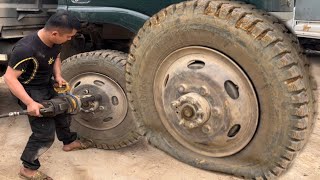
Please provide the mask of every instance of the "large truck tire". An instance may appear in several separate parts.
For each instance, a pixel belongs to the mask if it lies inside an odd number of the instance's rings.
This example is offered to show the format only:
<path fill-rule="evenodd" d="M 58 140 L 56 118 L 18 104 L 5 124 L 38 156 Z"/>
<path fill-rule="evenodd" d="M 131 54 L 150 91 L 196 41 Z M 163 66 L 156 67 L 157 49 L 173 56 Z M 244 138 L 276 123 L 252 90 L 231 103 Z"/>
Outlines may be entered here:
<path fill-rule="evenodd" d="M 97 148 L 110 149 L 117 149 L 128 146 L 137 142 L 142 133 L 139 126 L 137 126 L 132 117 L 132 112 L 128 107 L 128 103 L 125 92 L 125 66 L 127 59 L 127 54 L 121 52 L 110 50 L 102 50 L 98 51 L 88 52 L 75 55 L 63 61 L 62 68 L 62 76 L 70 83 L 72 94 L 83 96 L 87 94 L 100 94 L 102 98 L 98 103 L 91 103 L 83 105 L 81 111 L 77 114 L 72 116 L 71 129 L 77 132 L 79 136 L 92 140 Z"/>
<path fill-rule="evenodd" d="M 289 31 L 272 17 L 250 5 L 230 1 L 219 1 L 200 0 L 185 2 L 169 6 L 150 18 L 139 31 L 132 44 L 126 69 L 127 95 L 135 118 L 145 124 L 147 130 L 146 134 L 148 142 L 179 160 L 200 168 L 215 171 L 226 173 L 246 178 L 263 179 L 273 179 L 284 173 L 290 166 L 307 141 L 313 127 L 315 108 L 307 62 L 304 57 L 296 39 Z"/>

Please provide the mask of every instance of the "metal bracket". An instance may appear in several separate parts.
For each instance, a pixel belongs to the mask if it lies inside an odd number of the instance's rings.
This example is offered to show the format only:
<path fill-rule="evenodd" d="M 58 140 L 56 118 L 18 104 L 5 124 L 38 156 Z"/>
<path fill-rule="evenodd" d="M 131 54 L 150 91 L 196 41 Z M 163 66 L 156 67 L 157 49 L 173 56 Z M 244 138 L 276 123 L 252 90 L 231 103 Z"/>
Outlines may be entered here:
<path fill-rule="evenodd" d="M 19 15 L 18 16 L 18 21 L 19 21 L 25 17 L 27 15 L 31 13 L 32 14 L 38 14 L 43 12 L 42 9 L 43 0 L 37 0 L 36 5 L 37 3 L 37 7 L 31 8 L 16 8 L 16 12 L 17 11 Z"/>
<path fill-rule="evenodd" d="M 72 3 L 77 4 L 87 4 L 91 2 L 91 0 L 71 0 Z"/>

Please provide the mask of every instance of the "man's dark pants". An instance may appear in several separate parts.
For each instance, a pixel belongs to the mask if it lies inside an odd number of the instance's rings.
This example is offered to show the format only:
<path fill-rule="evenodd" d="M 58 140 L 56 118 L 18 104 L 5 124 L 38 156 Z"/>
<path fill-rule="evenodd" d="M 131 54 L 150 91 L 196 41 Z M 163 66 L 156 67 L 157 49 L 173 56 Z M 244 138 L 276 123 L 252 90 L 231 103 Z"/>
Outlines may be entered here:
<path fill-rule="evenodd" d="M 40 163 L 38 159 L 41 155 L 49 149 L 53 143 L 55 138 L 55 132 L 56 132 L 58 139 L 63 142 L 64 145 L 69 144 L 75 140 L 76 140 L 77 136 L 76 132 L 70 132 L 70 124 L 71 120 L 70 116 L 64 115 L 58 115 L 57 117 L 51 118 L 40 117 L 28 116 L 30 125 L 31 127 L 32 133 L 22 154 L 21 159 L 24 167 L 34 170 L 36 170 L 40 167 Z M 43 100 L 47 100 L 51 99 L 57 95 L 51 86 L 47 87 L 41 87 L 25 88 L 27 92 L 32 99 L 37 102 L 42 102 Z M 26 109 L 26 105 L 19 101 L 19 105 L 24 109 Z"/>

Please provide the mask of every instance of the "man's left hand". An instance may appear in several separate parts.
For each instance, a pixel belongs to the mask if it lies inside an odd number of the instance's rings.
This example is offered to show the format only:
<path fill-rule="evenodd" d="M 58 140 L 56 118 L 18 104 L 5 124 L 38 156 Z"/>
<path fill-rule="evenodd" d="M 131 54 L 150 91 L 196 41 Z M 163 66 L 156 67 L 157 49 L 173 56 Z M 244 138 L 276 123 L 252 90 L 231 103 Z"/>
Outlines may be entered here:
<path fill-rule="evenodd" d="M 55 77 L 55 80 L 59 87 L 61 87 L 67 83 L 66 80 L 65 80 L 61 77 Z"/>

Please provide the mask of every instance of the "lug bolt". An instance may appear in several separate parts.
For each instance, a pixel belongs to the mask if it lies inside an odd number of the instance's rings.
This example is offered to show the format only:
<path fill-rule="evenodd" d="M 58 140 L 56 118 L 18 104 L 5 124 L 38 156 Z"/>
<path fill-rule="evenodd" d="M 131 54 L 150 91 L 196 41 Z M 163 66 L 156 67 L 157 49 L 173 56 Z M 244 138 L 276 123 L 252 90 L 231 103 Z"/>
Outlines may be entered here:
<path fill-rule="evenodd" d="M 209 94 L 209 92 L 207 88 L 208 87 L 202 86 L 200 89 L 200 95 L 205 96 Z"/>
<path fill-rule="evenodd" d="M 84 90 L 83 93 L 85 94 L 89 94 L 89 90 Z"/>
<path fill-rule="evenodd" d="M 202 132 L 206 134 L 212 133 L 211 132 L 212 129 L 210 125 L 204 125 L 202 128 Z"/>
<path fill-rule="evenodd" d="M 185 84 L 181 84 L 178 89 L 179 94 L 180 93 L 184 93 L 186 90 L 186 85 Z"/>

